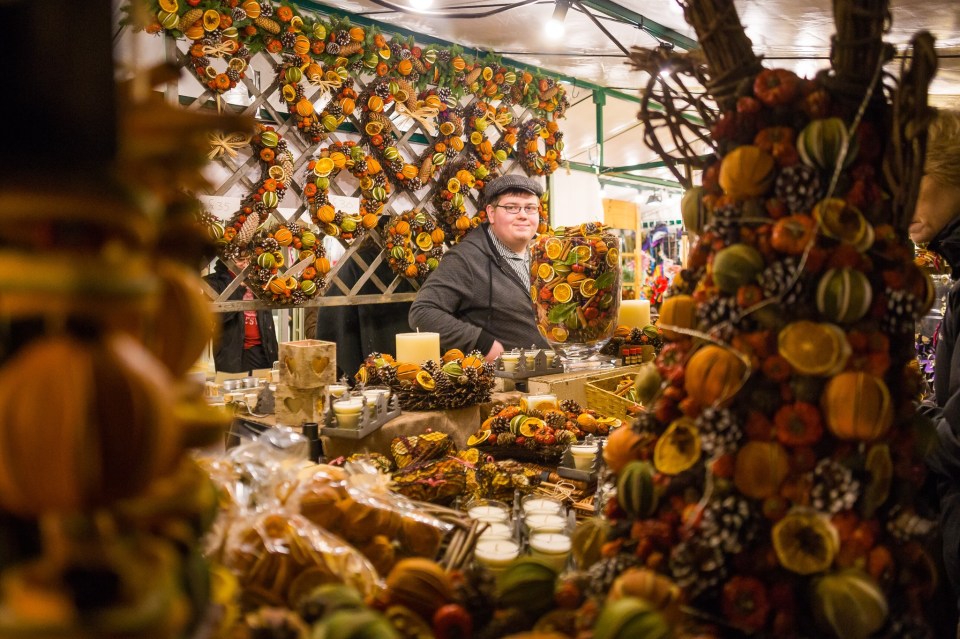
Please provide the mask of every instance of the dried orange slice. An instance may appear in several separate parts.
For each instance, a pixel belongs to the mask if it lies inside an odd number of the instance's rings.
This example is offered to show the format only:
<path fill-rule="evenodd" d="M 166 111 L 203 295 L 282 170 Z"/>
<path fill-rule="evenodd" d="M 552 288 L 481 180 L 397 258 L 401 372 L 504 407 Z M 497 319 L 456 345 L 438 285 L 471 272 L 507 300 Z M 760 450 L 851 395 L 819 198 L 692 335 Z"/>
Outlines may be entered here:
<path fill-rule="evenodd" d="M 606 255 L 606 261 L 609 267 L 614 267 L 619 266 L 620 253 L 617 248 L 610 248 Z"/>
<path fill-rule="evenodd" d="M 567 278 L 567 282 L 573 287 L 578 287 L 580 282 L 586 279 L 586 277 L 583 273 L 579 272 L 571 272 Z"/>
<path fill-rule="evenodd" d="M 435 389 L 436 385 L 435 381 L 429 372 L 422 370 L 416 373 L 415 380 L 418 386 L 427 391 L 431 391 Z"/>
<path fill-rule="evenodd" d="M 578 246 L 574 249 L 576 253 L 578 262 L 582 264 L 588 262 L 592 255 L 592 249 L 588 246 L 582 245 Z"/>
<path fill-rule="evenodd" d="M 554 278 L 555 274 L 553 267 L 546 263 L 543 263 L 538 266 L 537 273 L 538 277 L 545 282 L 549 282 Z"/>
<path fill-rule="evenodd" d="M 537 301 L 539 293 L 539 289 L 534 285 L 532 285 L 530 291 L 530 296 L 532 301 L 535 302 Z"/>
<path fill-rule="evenodd" d="M 573 293 L 571 286 L 566 283 L 561 283 L 556 286 L 553 291 L 553 295 L 557 302 L 564 303 L 569 301 L 572 299 Z"/>
<path fill-rule="evenodd" d="M 335 160 L 330 157 L 324 157 L 316 160 L 314 167 L 314 173 L 319 177 L 326 177 L 333 171 L 336 166 Z"/>
<path fill-rule="evenodd" d="M 772 527 L 771 536 L 775 553 L 781 565 L 788 570 L 803 575 L 826 571 L 832 564 L 840 545 L 838 532 L 826 517 L 815 510 L 803 508 L 793 510 Z"/>
<path fill-rule="evenodd" d="M 872 445 L 867 454 L 865 462 L 865 468 L 871 476 L 864 492 L 863 499 L 863 513 L 866 518 L 872 517 L 877 508 L 883 505 L 889 496 L 892 484 L 893 464 L 888 443 L 880 443 Z"/>
<path fill-rule="evenodd" d="M 469 447 L 477 446 L 483 443 L 489 438 L 491 434 L 491 430 L 482 430 L 472 435 L 467 439 L 466 444 Z"/>
<path fill-rule="evenodd" d="M 371 121 L 366 123 L 364 127 L 365 132 L 369 135 L 372 136 L 376 135 L 382 132 L 383 126 L 382 122 Z"/>
<path fill-rule="evenodd" d="M 558 259 L 562 253 L 563 249 L 563 244 L 558 238 L 549 238 L 545 244 L 545 251 L 548 258 L 553 259 Z"/>
<path fill-rule="evenodd" d="M 565 342 L 568 338 L 569 334 L 566 328 L 562 326 L 555 326 L 551 331 L 551 336 L 555 342 Z"/>
<path fill-rule="evenodd" d="M 203 15 L 202 20 L 203 26 L 206 31 L 214 31 L 220 26 L 221 16 L 219 12 L 213 9 L 208 9 Z"/>
<path fill-rule="evenodd" d="M 530 417 L 526 417 L 520 424 L 518 431 L 520 435 L 527 437 L 532 437 L 545 426 L 545 422 L 538 418 Z"/>
<path fill-rule="evenodd" d="M 274 165 L 269 168 L 268 173 L 269 177 L 279 181 L 285 181 L 286 175 L 285 169 L 279 165 Z"/>
<path fill-rule="evenodd" d="M 177 12 L 179 8 L 179 4 L 178 0 L 159 0 L 159 6 L 162 10 L 173 13 Z"/>
<path fill-rule="evenodd" d="M 447 190 L 452 193 L 459 193 L 461 188 L 461 184 L 458 178 L 450 178 L 447 183 Z"/>
<path fill-rule="evenodd" d="M 432 249 L 434 245 L 433 241 L 429 233 L 425 232 L 422 232 L 417 235 L 416 241 L 417 247 L 424 251 L 428 251 Z"/>
<path fill-rule="evenodd" d="M 580 293 L 585 297 L 589 298 L 596 294 L 598 290 L 594 279 L 588 278 L 580 283 Z"/>
<path fill-rule="evenodd" d="M 659 472 L 670 475 L 676 475 L 694 466 L 701 457 L 701 438 L 693 420 L 685 416 L 673 422 L 658 440 L 654 450 L 653 462 Z"/>
<path fill-rule="evenodd" d="M 789 324 L 781 330 L 778 336 L 778 351 L 798 373 L 806 375 L 823 376 L 831 375 L 843 369 L 851 353 L 851 348 L 842 329 L 833 324 L 802 320 Z"/>

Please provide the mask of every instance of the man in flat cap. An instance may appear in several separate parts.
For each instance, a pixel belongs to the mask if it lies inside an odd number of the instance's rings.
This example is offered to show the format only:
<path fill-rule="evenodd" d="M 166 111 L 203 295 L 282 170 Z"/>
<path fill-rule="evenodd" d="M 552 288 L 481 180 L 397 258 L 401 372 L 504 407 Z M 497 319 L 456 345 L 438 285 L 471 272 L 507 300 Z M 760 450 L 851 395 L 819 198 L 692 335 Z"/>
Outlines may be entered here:
<path fill-rule="evenodd" d="M 457 348 L 466 353 L 477 349 L 491 362 L 504 351 L 516 348 L 549 348 L 537 328 L 530 296 L 530 243 L 537 233 L 542 186 L 538 181 L 522 175 L 510 174 L 493 179 L 484 190 L 487 221 L 473 230 L 457 245 L 445 254 L 439 265 L 422 286 L 410 310 L 410 328 L 439 333 L 442 350 Z"/>

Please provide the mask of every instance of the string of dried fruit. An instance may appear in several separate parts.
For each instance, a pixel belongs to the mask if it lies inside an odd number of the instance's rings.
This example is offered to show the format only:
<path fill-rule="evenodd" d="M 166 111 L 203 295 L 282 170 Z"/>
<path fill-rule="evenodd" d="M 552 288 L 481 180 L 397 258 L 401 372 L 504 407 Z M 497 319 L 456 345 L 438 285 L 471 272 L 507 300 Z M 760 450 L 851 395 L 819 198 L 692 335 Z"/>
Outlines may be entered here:
<path fill-rule="evenodd" d="M 555 121 L 548 122 L 538 118 L 524 122 L 521 126 L 518 141 L 518 159 L 525 172 L 529 175 L 534 176 L 539 175 L 546 176 L 551 174 L 557 169 L 562 158 L 561 154 L 564 146 L 563 135 Z M 540 143 L 541 139 L 545 146 L 544 153 L 540 152 Z"/>
<path fill-rule="evenodd" d="M 283 223 L 271 230 L 261 229 L 254 238 L 249 280 L 257 284 L 252 288 L 260 296 L 272 302 L 288 305 L 301 305 L 308 299 L 323 292 L 326 286 L 325 275 L 331 270 L 321 241 L 313 231 L 296 223 Z"/>
<path fill-rule="evenodd" d="M 262 174 L 253 191 L 242 199 L 240 210 L 232 216 L 225 226 L 213 221 L 208 227 L 208 231 L 215 240 L 220 257 L 235 260 L 250 253 L 251 248 L 250 243 L 259 226 L 267 221 L 282 199 L 293 176 L 293 155 L 287 148 L 287 142 L 271 127 L 258 124 L 255 135 L 251 139 L 251 146 L 258 159 Z"/>
<path fill-rule="evenodd" d="M 364 154 L 363 148 L 353 141 L 335 143 L 321 150 L 318 156 L 307 165 L 314 178 L 313 182 L 306 184 L 304 190 L 312 218 L 321 228 L 324 233 L 349 242 L 363 235 L 368 230 L 376 226 L 390 192 L 391 188 L 378 160 L 373 156 Z M 344 168 L 360 181 L 360 208 L 358 214 L 348 214 L 338 210 L 329 200 L 330 185 Z"/>
<path fill-rule="evenodd" d="M 385 246 L 388 256 L 388 264 L 395 273 L 422 281 L 437 267 L 444 253 L 443 246 L 445 234 L 433 218 L 422 211 L 414 209 L 403 213 L 391 219 L 385 230 Z"/>

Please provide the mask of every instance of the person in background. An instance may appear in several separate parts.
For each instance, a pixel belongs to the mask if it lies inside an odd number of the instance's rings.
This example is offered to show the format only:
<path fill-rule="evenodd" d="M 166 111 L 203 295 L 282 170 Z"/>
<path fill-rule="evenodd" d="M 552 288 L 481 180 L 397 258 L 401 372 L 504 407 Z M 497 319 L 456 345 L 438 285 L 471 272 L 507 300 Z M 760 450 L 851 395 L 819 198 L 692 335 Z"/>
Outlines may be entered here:
<path fill-rule="evenodd" d="M 929 243 L 929 248 L 949 263 L 954 281 L 947 298 L 947 309 L 939 329 L 939 340 L 936 352 L 933 393 L 920 408 L 920 412 L 933 420 L 936 428 L 937 442 L 927 460 L 939 497 L 943 567 L 952 586 L 955 609 L 951 611 L 952 627 L 956 625 L 957 610 L 960 606 L 960 349 L 956 348 L 960 329 L 960 291 L 957 281 L 960 276 L 960 110 L 941 110 L 929 129 L 925 169 L 915 210 L 909 229 L 910 238 L 917 244 Z"/>
<path fill-rule="evenodd" d="M 218 313 L 221 323 L 219 338 L 214 347 L 214 357 L 215 367 L 218 372 L 236 373 L 249 372 L 256 369 L 271 368 L 278 355 L 278 345 L 272 312 L 267 310 L 249 310 Z M 223 262 L 218 259 L 213 273 L 203 277 L 216 292 L 222 293 L 235 278 L 235 274 Z M 230 295 L 229 300 L 255 300 L 253 292 L 246 286 L 242 284 Z M 243 269 L 249 260 L 244 259 L 236 262 L 237 266 Z"/>
<path fill-rule="evenodd" d="M 477 350 L 484 354 L 487 361 L 492 361 L 506 350 L 517 348 L 549 348 L 537 327 L 530 297 L 530 243 L 537 233 L 542 185 L 530 177 L 512 174 L 495 178 L 484 188 L 487 221 L 469 233 L 462 241 L 445 254 L 438 267 L 425 281 L 410 309 L 409 324 L 413 330 L 439 333 L 442 350 L 456 348 L 466 352 Z"/>

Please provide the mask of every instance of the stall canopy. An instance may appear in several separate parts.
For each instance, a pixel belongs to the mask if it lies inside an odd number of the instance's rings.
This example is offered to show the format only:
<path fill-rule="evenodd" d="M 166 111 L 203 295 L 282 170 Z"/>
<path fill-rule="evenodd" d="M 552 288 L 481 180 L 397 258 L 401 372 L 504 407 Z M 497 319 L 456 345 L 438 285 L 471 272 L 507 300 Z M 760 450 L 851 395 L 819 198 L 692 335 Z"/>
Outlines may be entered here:
<path fill-rule="evenodd" d="M 375 22 L 422 40 L 437 39 L 461 45 L 466 51 L 492 52 L 513 61 L 551 71 L 566 79 L 572 106 L 563 125 L 566 138 L 565 154 L 571 169 L 596 173 L 602 186 L 627 185 L 638 192 L 638 198 L 649 199 L 648 191 L 668 194 L 678 188 L 675 178 L 644 145 L 637 116 L 639 94 L 649 78 L 626 63 L 626 53 L 635 47 L 689 50 L 696 47 L 695 33 L 684 21 L 681 8 L 672 0 L 657 2 L 634 0 L 508 0 L 488 2 L 472 0 L 299 0 L 300 7 L 348 13 L 357 22 Z M 756 52 L 764 56 L 766 66 L 782 66 L 808 78 L 827 65 L 833 31 L 832 0 L 737 0 L 736 5 Z M 960 107 L 960 3 L 955 0 L 898 0 L 892 3 L 892 28 L 886 40 L 897 47 L 899 57 L 891 63 L 891 73 L 899 66 L 913 33 L 926 28 L 936 37 L 941 68 L 931 88 L 934 105 Z M 554 17 L 563 26 L 550 35 L 548 25 Z"/>

